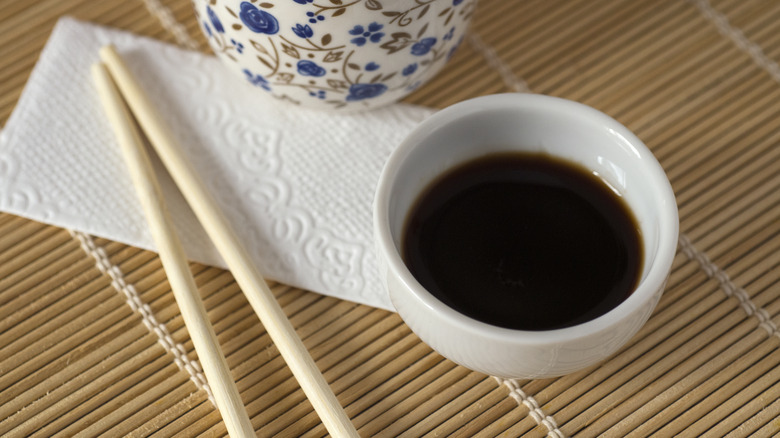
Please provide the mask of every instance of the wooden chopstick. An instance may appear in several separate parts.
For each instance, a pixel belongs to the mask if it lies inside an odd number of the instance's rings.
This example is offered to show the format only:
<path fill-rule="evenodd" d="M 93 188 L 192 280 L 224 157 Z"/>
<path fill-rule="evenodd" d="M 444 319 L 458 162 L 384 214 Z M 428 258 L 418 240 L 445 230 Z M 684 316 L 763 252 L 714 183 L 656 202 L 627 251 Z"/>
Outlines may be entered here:
<path fill-rule="evenodd" d="M 109 45 L 100 49 L 100 57 L 107 66 L 136 119 L 182 193 L 220 253 L 249 302 L 275 344 L 330 434 L 335 437 L 358 437 L 357 432 L 315 363 L 251 259 L 249 254 L 209 192 L 190 165 L 171 131 L 114 47 Z"/>
<path fill-rule="evenodd" d="M 134 186 L 148 222 L 165 271 L 186 326 L 204 370 L 207 381 L 213 393 L 215 402 L 231 437 L 254 437 L 255 432 L 241 398 L 206 312 L 190 269 L 182 246 L 169 215 L 152 165 L 134 121 L 104 65 L 95 63 L 92 68 L 93 74 L 101 100 L 117 137 Z"/>

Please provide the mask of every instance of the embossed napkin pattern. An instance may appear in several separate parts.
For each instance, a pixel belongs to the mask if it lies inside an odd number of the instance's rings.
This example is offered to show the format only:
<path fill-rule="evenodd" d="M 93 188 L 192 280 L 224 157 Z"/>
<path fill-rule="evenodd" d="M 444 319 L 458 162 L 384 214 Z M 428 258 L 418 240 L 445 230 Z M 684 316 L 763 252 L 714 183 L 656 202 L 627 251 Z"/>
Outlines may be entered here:
<path fill-rule="evenodd" d="M 377 307 L 392 309 L 380 282 L 372 243 L 371 206 L 375 185 L 388 154 L 416 124 L 433 112 L 429 109 L 401 104 L 358 114 L 332 114 L 294 108 L 252 89 L 252 85 L 224 69 L 216 58 L 149 39 L 64 17 L 56 26 L 14 110 L 0 136 L 0 210 L 50 224 L 153 250 L 154 246 L 113 135 L 98 100 L 89 71 L 91 63 L 98 61 L 98 48 L 110 42 L 117 46 L 173 129 L 197 171 L 214 194 L 266 276 L 305 289 Z M 161 164 L 155 161 L 168 205 L 191 260 L 225 268 L 224 263 Z"/>

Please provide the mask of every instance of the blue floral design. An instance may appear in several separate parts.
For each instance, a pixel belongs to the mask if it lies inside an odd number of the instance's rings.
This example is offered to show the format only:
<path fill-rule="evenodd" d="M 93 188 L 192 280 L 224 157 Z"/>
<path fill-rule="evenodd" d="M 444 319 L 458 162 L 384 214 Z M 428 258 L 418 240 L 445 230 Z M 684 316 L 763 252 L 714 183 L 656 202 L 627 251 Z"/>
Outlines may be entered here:
<path fill-rule="evenodd" d="M 320 90 L 316 92 L 316 93 L 312 91 L 313 92 L 309 92 L 309 95 L 313 97 L 315 97 L 319 99 L 325 99 L 326 97 L 326 91 L 322 90 Z"/>
<path fill-rule="evenodd" d="M 384 93 L 388 88 L 385 84 L 379 83 L 371 83 L 367 84 L 352 84 L 349 90 L 349 94 L 346 98 L 347 101 L 357 101 L 376 97 Z"/>
<path fill-rule="evenodd" d="M 306 5 L 308 3 L 313 3 L 314 0 L 292 0 L 299 4 Z"/>
<path fill-rule="evenodd" d="M 385 27 L 377 22 L 373 22 L 365 28 L 360 25 L 356 25 L 353 29 L 349 30 L 349 34 L 358 36 L 349 41 L 358 46 L 363 46 L 368 41 L 375 43 L 379 42 L 385 34 L 379 31 Z"/>
<path fill-rule="evenodd" d="M 463 0 L 453 0 L 453 6 L 457 6 L 463 2 Z"/>
<path fill-rule="evenodd" d="M 418 67 L 418 63 L 412 63 L 405 67 L 402 71 L 402 75 L 404 76 L 408 76 L 412 74 L 416 71 Z"/>
<path fill-rule="evenodd" d="M 446 41 L 451 40 L 454 34 L 455 28 L 456 27 L 452 27 L 448 32 L 442 39 Z"/>
<path fill-rule="evenodd" d="M 305 39 L 307 38 L 311 38 L 312 37 L 314 33 L 312 29 L 309 25 L 296 24 L 296 27 L 292 28 L 293 32 L 298 36 Z"/>
<path fill-rule="evenodd" d="M 422 56 L 428 53 L 438 40 L 434 37 L 429 37 L 421 40 L 414 44 L 411 49 L 411 54 L 417 56 Z"/>
<path fill-rule="evenodd" d="M 313 24 L 317 23 L 317 21 L 322 21 L 326 18 L 322 15 L 317 15 L 313 12 L 310 11 L 305 14 L 309 17 L 310 17 L 308 21 Z"/>
<path fill-rule="evenodd" d="M 267 12 L 259 9 L 251 3 L 245 1 L 240 4 L 240 11 L 239 16 L 242 22 L 252 31 L 258 33 L 262 33 L 271 35 L 276 34 L 279 30 L 279 24 L 277 20 L 274 16 Z"/>
<path fill-rule="evenodd" d="M 231 39 L 231 42 L 236 49 L 239 54 L 243 53 L 244 45 L 241 43 L 236 41 L 235 39 Z"/>
<path fill-rule="evenodd" d="M 221 22 L 214 11 L 212 10 L 210 6 L 207 6 L 207 14 L 215 30 L 220 33 L 224 33 L 225 31 L 223 26 Z"/>
<path fill-rule="evenodd" d="M 374 71 L 380 68 L 380 65 L 379 65 L 374 62 L 368 62 L 370 63 L 366 64 L 365 69 L 367 71 Z"/>
<path fill-rule="evenodd" d="M 298 73 L 304 76 L 309 76 L 320 77 L 326 75 L 326 69 L 325 69 L 312 61 L 306 60 L 302 60 L 297 63 L 297 69 Z"/>
<path fill-rule="evenodd" d="M 247 77 L 248 81 L 252 84 L 260 87 L 268 91 L 271 91 L 270 85 L 266 79 L 260 74 L 255 75 L 251 73 L 248 69 L 244 69 L 243 72 Z"/>
<path fill-rule="evenodd" d="M 212 37 L 213 35 L 212 31 L 210 27 L 206 21 L 202 21 L 204 22 L 202 23 L 205 31 L 208 37 Z"/>

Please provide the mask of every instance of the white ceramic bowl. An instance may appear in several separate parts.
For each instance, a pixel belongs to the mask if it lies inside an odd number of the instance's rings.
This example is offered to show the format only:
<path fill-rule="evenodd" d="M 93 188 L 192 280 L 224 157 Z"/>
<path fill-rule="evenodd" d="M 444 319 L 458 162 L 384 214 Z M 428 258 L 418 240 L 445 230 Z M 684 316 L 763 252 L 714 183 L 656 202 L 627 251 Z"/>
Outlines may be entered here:
<path fill-rule="evenodd" d="M 661 166 L 643 143 L 620 123 L 593 108 L 560 98 L 526 94 L 503 94 L 482 97 L 463 102 L 440 111 L 419 125 L 390 156 L 379 181 L 374 204 L 374 228 L 380 268 L 393 303 L 402 318 L 421 339 L 444 356 L 470 369 L 505 378 L 536 378 L 564 375 L 602 361 L 627 342 L 649 318 L 662 293 L 675 255 L 678 233 L 678 214 L 673 191 Z M 403 225 L 411 205 L 425 187 L 438 175 L 457 164 L 489 153 L 509 150 L 542 152 L 577 162 L 594 171 L 620 193 L 634 213 L 639 223 L 645 253 L 640 282 L 635 290 L 624 302 L 600 317 L 572 327 L 543 331 L 523 331 L 497 327 L 469 318 L 447 306 L 424 289 L 404 265 L 399 251 Z M 556 312 L 552 307 L 539 312 Z"/>
<path fill-rule="evenodd" d="M 248 83 L 283 100 L 306 107 L 352 111 L 380 106 L 399 100 L 423 84 L 440 70 L 458 47 L 476 6 L 476 0 L 193 0 L 197 16 L 213 50 L 228 66 Z"/>

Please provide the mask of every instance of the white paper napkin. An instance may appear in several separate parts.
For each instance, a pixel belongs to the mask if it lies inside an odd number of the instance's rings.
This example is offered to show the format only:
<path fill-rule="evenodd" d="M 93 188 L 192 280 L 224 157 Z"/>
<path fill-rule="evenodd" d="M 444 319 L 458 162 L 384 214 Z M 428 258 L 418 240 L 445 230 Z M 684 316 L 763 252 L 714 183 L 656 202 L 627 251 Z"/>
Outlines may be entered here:
<path fill-rule="evenodd" d="M 415 125 L 433 112 L 429 109 L 401 104 L 369 112 L 343 115 L 305 110 L 277 101 L 226 70 L 216 58 L 116 30 L 64 18 L 57 25 L 0 137 L 0 210 L 21 216 L 152 250 L 154 246 L 111 128 L 101 108 L 90 73 L 90 65 L 98 60 L 98 49 L 109 42 L 115 44 L 173 129 L 197 171 L 219 201 L 266 277 L 303 288 L 376 307 L 392 309 L 378 277 L 372 240 L 371 205 L 376 182 L 387 155 Z M 226 267 L 160 162 L 155 162 L 166 199 L 190 259 L 206 264 Z"/>

